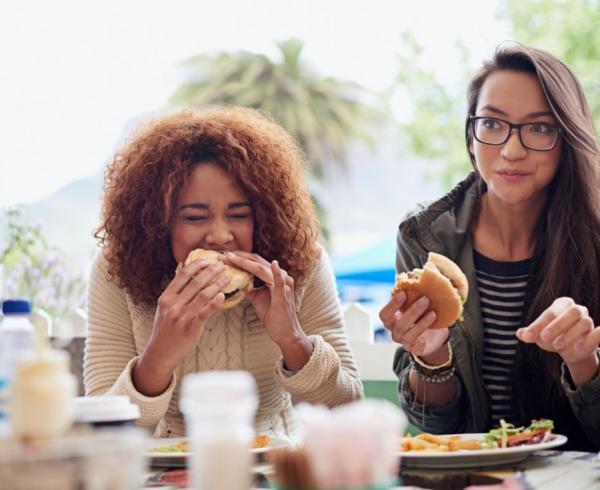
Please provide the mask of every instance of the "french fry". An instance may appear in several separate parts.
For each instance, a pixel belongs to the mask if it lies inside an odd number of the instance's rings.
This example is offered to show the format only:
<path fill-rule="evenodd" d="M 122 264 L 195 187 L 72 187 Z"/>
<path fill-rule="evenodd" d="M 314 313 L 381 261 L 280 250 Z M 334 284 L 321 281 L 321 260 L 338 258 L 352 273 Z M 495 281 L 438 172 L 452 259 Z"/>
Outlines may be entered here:
<path fill-rule="evenodd" d="M 445 438 L 433 435 L 433 434 L 426 433 L 422 433 L 417 436 L 419 438 L 437 445 L 449 445 L 451 441 L 451 439 L 449 438 Z"/>
<path fill-rule="evenodd" d="M 475 440 L 464 440 L 461 439 L 457 440 L 453 440 L 450 445 L 451 451 L 464 450 L 478 450 L 482 449 L 482 442 Z"/>
<path fill-rule="evenodd" d="M 479 450 L 483 448 L 481 441 L 463 439 L 459 436 L 440 437 L 429 433 L 422 433 L 414 437 L 408 435 L 400 441 L 400 451 L 417 451 L 440 452 L 450 452 L 462 450 Z"/>

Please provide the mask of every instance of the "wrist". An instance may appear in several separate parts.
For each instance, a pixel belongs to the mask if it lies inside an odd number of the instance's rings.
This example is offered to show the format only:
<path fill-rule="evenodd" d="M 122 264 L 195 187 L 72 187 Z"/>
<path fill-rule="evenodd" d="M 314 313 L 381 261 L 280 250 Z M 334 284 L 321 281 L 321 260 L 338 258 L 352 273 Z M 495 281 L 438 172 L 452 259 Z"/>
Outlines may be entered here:
<path fill-rule="evenodd" d="M 167 377 L 171 377 L 176 367 L 171 365 L 171 363 L 165 361 L 165 356 L 157 355 L 149 348 L 146 348 L 138 360 L 135 367 L 149 376 L 152 376 L 161 379 Z"/>
<path fill-rule="evenodd" d="M 594 352 L 592 356 L 576 363 L 565 363 L 574 384 L 578 386 L 587 382 L 594 378 L 597 374 L 600 366 L 600 362 L 596 353 Z"/>
<path fill-rule="evenodd" d="M 449 358 L 449 351 L 448 342 L 446 341 L 440 348 L 433 352 L 427 355 L 419 356 L 419 358 L 428 364 L 435 365 L 439 365 L 445 363 Z"/>
<path fill-rule="evenodd" d="M 283 356 L 285 367 L 291 371 L 297 371 L 303 368 L 310 358 L 312 354 L 314 347 L 312 343 L 308 338 L 303 331 L 301 332 L 297 332 L 287 337 L 285 342 L 278 344 Z"/>

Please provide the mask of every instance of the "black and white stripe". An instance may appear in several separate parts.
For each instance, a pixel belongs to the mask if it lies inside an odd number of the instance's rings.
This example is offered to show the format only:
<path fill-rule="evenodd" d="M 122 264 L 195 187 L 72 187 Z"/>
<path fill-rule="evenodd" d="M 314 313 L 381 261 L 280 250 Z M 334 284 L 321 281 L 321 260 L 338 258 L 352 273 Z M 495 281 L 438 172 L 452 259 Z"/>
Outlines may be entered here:
<path fill-rule="evenodd" d="M 491 396 L 491 424 L 496 426 L 501 418 L 519 425 L 512 387 L 512 372 L 518 340 L 515 335 L 516 330 L 521 327 L 530 261 L 508 262 L 497 262 L 474 251 L 474 259 L 481 305 L 484 345 L 483 349 L 482 372 L 484 382 Z"/>

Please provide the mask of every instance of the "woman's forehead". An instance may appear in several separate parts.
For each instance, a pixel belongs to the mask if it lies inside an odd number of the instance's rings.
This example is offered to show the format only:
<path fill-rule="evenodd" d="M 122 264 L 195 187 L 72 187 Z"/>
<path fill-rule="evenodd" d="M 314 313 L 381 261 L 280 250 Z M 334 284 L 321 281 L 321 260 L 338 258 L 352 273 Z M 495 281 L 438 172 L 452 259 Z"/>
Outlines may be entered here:
<path fill-rule="evenodd" d="M 192 169 L 179 195 L 179 205 L 200 200 L 208 201 L 228 202 L 233 201 L 238 202 L 247 200 L 243 191 L 229 174 L 219 166 L 213 163 L 203 163 Z"/>
<path fill-rule="evenodd" d="M 500 70 L 489 75 L 482 86 L 478 100 L 477 109 L 478 113 L 484 110 L 492 112 L 497 112 L 499 117 L 506 116 L 517 119 L 538 115 L 539 113 L 550 112 L 550 108 L 538 79 L 534 74 L 505 70 Z"/>

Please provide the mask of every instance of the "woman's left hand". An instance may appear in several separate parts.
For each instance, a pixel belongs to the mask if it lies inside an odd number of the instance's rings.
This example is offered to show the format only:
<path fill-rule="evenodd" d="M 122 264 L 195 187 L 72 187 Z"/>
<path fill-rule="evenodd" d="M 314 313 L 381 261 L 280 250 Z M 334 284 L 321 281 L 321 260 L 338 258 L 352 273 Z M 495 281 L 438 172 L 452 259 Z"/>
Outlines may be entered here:
<path fill-rule="evenodd" d="M 595 327 L 593 320 L 589 315 L 587 308 L 576 304 L 571 298 L 562 297 L 557 299 L 533 322 L 527 328 L 522 328 L 517 331 L 517 337 L 522 341 L 528 343 L 534 343 L 544 350 L 558 353 L 562 358 L 570 371 L 572 379 L 577 385 L 587 382 L 596 375 L 600 363 L 596 352 L 600 341 L 600 327 Z"/>
<path fill-rule="evenodd" d="M 277 261 L 269 262 L 257 254 L 240 251 L 225 253 L 225 262 L 231 265 L 247 271 L 262 280 L 266 285 L 251 290 L 247 295 L 259 318 L 265 325 L 272 340 L 279 346 L 284 356 L 286 367 L 291 370 L 301 369 L 308 360 L 312 351 L 312 344 L 306 336 L 300 325 L 296 311 L 294 291 L 294 280 L 286 271 L 280 268 Z"/>

